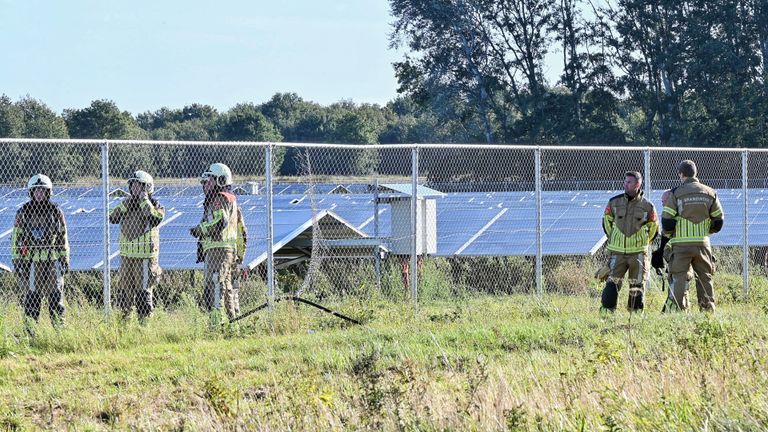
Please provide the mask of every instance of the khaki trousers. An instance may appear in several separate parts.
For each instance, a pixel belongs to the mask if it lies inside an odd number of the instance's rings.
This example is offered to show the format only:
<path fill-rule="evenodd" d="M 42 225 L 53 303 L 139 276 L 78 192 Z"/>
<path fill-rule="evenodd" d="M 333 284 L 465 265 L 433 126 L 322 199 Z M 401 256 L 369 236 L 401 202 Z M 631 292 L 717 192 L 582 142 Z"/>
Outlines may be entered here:
<path fill-rule="evenodd" d="M 157 282 L 162 271 L 159 265 L 158 258 L 139 258 L 121 257 L 121 265 L 119 271 L 119 289 L 116 298 L 116 305 L 122 311 L 124 316 L 129 315 L 135 303 L 139 318 L 145 318 L 152 314 L 154 308 L 153 295 Z"/>
<path fill-rule="evenodd" d="M 694 245 L 674 244 L 672 248 L 672 253 L 669 270 L 672 278 L 667 304 L 668 308 L 683 310 L 688 308 L 687 293 L 689 286 L 689 266 L 693 269 L 696 279 L 697 298 L 700 310 L 713 311 L 715 307 L 715 301 L 712 280 L 714 271 L 713 258 L 711 247 L 702 245 Z"/>
<path fill-rule="evenodd" d="M 235 265 L 235 254 L 233 249 L 225 248 L 214 248 L 206 251 L 205 256 L 204 291 L 203 296 L 203 300 L 206 310 L 210 311 L 221 308 L 221 300 L 223 299 L 228 318 L 231 319 L 237 316 L 239 307 L 236 303 L 236 299 L 232 284 L 232 276 Z"/>
<path fill-rule="evenodd" d="M 649 277 L 650 257 L 647 253 L 642 252 L 634 254 L 611 254 L 609 264 L 610 271 L 608 279 L 608 283 L 615 283 L 616 290 L 620 292 L 625 274 L 626 274 L 629 286 L 628 303 L 628 309 L 633 310 L 642 307 L 645 284 Z"/>

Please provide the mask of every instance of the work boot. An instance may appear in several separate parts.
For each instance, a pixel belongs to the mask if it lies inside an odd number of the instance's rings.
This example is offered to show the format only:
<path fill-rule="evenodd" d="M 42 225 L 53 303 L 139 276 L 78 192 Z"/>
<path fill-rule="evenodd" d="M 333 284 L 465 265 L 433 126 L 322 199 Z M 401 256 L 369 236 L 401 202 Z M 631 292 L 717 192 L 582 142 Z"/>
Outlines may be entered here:
<path fill-rule="evenodd" d="M 618 296 L 618 288 L 615 282 L 610 279 L 606 284 L 606 285 L 602 292 L 601 301 L 601 311 L 605 311 L 614 312 L 616 308 Z"/>
<path fill-rule="evenodd" d="M 630 290 L 628 298 L 628 302 L 627 307 L 630 312 L 641 312 L 644 308 L 644 294 L 642 286 L 630 286 Z"/>

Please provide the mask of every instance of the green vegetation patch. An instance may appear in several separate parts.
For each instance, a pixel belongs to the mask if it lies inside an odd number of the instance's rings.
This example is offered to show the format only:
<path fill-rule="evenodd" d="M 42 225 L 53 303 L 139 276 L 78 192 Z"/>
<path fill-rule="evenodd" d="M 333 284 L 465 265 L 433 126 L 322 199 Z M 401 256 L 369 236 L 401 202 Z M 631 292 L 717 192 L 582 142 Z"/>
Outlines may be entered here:
<path fill-rule="evenodd" d="M 432 302 L 415 312 L 410 304 L 380 302 L 363 307 L 359 302 L 336 302 L 333 308 L 353 316 L 360 310 L 368 315 L 363 326 L 349 325 L 317 310 L 283 302 L 242 322 L 239 329 L 209 330 L 206 317 L 191 304 L 171 312 L 158 311 L 144 326 L 133 319 L 125 324 L 88 307 L 71 308 L 65 328 L 57 331 L 43 318 L 34 339 L 26 338 L 17 306 L 3 305 L 0 324 L 0 426 L 4 429 L 163 429 L 186 430 L 230 429 L 315 430 L 592 430 L 763 429 L 768 427 L 768 316 L 759 304 L 724 305 L 713 316 L 695 312 L 664 316 L 651 309 L 641 315 L 621 311 L 611 315 L 599 315 L 597 300 L 582 296 L 549 296 L 541 302 L 530 296 L 515 295 L 502 297 L 464 297 L 458 301 Z M 661 292 L 649 292 L 650 303 L 660 305 Z"/>

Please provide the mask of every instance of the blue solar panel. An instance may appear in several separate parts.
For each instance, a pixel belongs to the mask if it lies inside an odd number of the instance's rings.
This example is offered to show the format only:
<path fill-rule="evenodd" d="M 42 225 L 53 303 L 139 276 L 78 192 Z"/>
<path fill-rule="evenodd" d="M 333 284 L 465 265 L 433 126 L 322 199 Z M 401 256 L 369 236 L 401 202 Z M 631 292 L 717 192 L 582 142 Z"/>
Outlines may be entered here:
<path fill-rule="evenodd" d="M 485 192 L 481 193 L 451 193 L 437 198 L 437 256 L 532 255 L 536 251 L 535 238 L 536 215 L 534 194 L 530 192 Z M 601 225 L 602 212 L 608 200 L 622 191 L 547 191 L 542 193 L 543 253 L 549 255 L 587 254 L 594 251 L 604 237 Z M 320 212 L 331 211 L 350 225 L 370 236 L 375 234 L 373 194 L 325 194 L 303 195 L 306 185 L 292 184 L 293 188 L 301 193 L 274 195 L 274 243 L 287 239 Z M 156 197 L 166 209 L 166 219 L 161 229 L 161 267 L 168 269 L 201 268 L 196 262 L 196 240 L 189 235 L 189 228 L 197 224 L 201 216 L 203 199 L 198 186 L 166 186 L 157 190 Z M 73 270 L 99 269 L 103 259 L 103 217 L 101 191 L 97 188 L 69 188 L 54 198 L 64 212 L 68 222 Z M 244 214 L 249 236 L 249 245 L 245 262 L 252 262 L 267 254 L 266 197 L 262 195 L 240 195 L 238 199 Z M 728 189 L 718 191 L 727 219 L 723 231 L 711 238 L 714 246 L 740 246 L 743 238 L 743 198 L 741 189 Z M 10 263 L 10 236 L 16 211 L 28 199 L 24 189 L 0 188 L 0 262 Z M 749 192 L 749 238 L 751 246 L 768 246 L 768 190 L 752 188 Z M 379 205 L 379 236 L 390 236 L 392 220 L 391 205 L 383 203 Z M 118 245 L 119 226 L 110 225 L 111 267 L 119 267 Z M 661 191 L 653 191 L 651 198 L 659 212 Z M 110 207 L 117 205 L 121 198 L 111 198 Z M 367 185 L 347 185 L 353 189 L 367 188 Z"/>

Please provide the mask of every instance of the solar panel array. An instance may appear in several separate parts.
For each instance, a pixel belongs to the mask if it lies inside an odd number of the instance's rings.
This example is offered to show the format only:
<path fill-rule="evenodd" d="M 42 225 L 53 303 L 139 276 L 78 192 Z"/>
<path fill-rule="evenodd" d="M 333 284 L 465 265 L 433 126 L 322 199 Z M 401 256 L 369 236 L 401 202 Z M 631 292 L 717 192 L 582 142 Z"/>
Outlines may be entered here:
<path fill-rule="evenodd" d="M 435 198 L 437 203 L 437 256 L 489 256 L 534 255 L 536 251 L 536 212 L 534 192 L 516 192 L 450 193 Z M 330 193 L 338 184 L 316 185 L 313 195 L 305 195 L 308 186 L 301 184 L 276 184 L 273 202 L 274 214 L 274 249 L 311 225 L 313 215 L 325 211 L 331 211 L 350 225 L 373 237 L 375 232 L 373 195 L 367 185 L 343 185 L 350 193 Z M 542 252 L 547 255 L 583 255 L 595 252 L 602 245 L 604 238 L 600 222 L 607 200 L 621 191 L 606 190 L 602 191 L 550 191 L 542 193 Z M 158 187 L 155 196 L 166 209 L 166 217 L 161 228 L 161 267 L 168 269 L 202 268 L 196 262 L 196 240 L 189 235 L 189 228 L 199 222 L 202 212 L 203 197 L 199 187 L 167 187 Z M 53 199 L 63 209 L 68 223 L 72 265 L 73 270 L 99 269 L 103 263 L 103 214 L 100 188 L 71 188 L 58 192 Z M 267 252 L 267 208 L 265 195 L 241 195 L 237 199 L 243 211 L 249 235 L 249 246 L 246 256 L 246 263 L 259 263 Z M 711 238 L 714 246 L 740 246 L 743 240 L 743 198 L 741 189 L 726 189 L 718 191 L 726 216 L 725 229 Z M 16 211 L 27 199 L 26 189 L 0 189 L 0 262 L 10 265 L 10 239 Z M 749 242 L 751 246 L 768 246 L 768 222 L 764 221 L 768 208 L 768 190 L 752 188 L 749 192 Z M 391 231 L 391 208 L 389 204 L 379 203 L 379 237 L 387 238 Z M 110 266 L 119 267 L 118 226 L 110 225 Z M 659 211 L 661 191 L 654 191 L 650 196 Z M 112 208 L 122 199 L 115 196 L 109 203 Z"/>

